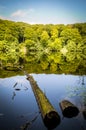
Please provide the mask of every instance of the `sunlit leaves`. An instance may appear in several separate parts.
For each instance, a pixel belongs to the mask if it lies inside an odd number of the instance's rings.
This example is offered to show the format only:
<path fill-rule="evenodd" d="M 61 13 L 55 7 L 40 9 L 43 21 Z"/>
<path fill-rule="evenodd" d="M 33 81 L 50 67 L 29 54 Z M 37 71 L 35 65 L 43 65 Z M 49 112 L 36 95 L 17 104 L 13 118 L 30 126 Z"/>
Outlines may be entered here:
<path fill-rule="evenodd" d="M 51 64 L 53 62 L 56 63 L 60 63 L 61 61 L 61 53 L 60 52 L 58 53 L 50 53 L 50 55 L 48 55 L 48 60 Z"/>
<path fill-rule="evenodd" d="M 50 49 L 51 50 L 57 51 L 58 49 L 58 51 L 61 50 L 62 46 L 62 43 L 60 38 L 56 38 L 55 41 L 52 42 L 48 44 L 48 46 Z"/>
<path fill-rule="evenodd" d="M 9 62 L 15 64 L 20 64 L 20 62 L 23 63 L 23 61 L 31 63 L 34 62 L 39 62 L 44 71 L 45 70 L 49 67 L 53 70 L 57 67 L 54 66 L 60 66 L 60 70 L 62 70 L 63 72 L 62 61 L 65 65 L 69 63 L 76 65 L 75 66 L 74 70 L 72 67 L 73 73 L 78 67 L 78 64 L 82 64 L 79 67 L 86 67 L 86 23 L 75 24 L 71 25 L 61 25 L 63 24 L 58 25 L 54 25 L 50 24 L 46 25 L 40 24 L 32 25 L 21 22 L 14 22 L 6 20 L 0 20 L 0 61 L 5 63 L 8 64 Z M 56 52 L 56 54 L 54 53 L 53 55 L 53 52 Z M 45 56 L 42 54 L 45 53 Z M 78 62 L 77 66 L 76 63 L 76 62 Z M 63 67 L 66 69 L 68 69 L 64 67 L 66 66 Z M 68 67 L 71 68 L 71 66 Z M 51 64 L 52 62 L 52 66 Z M 61 67 L 60 65 L 61 63 Z"/>
<path fill-rule="evenodd" d="M 73 41 L 78 42 L 79 40 L 81 40 L 81 37 L 79 33 L 78 29 L 75 28 L 75 29 L 72 29 L 72 28 L 66 28 L 61 33 L 60 36 L 63 37 L 66 40 L 68 39 L 68 40 L 73 40 Z M 78 41 L 77 41 L 78 40 Z"/>
<path fill-rule="evenodd" d="M 66 46 L 68 51 L 71 52 L 76 52 L 77 48 L 77 46 L 75 42 L 71 40 L 69 40 Z"/>
<path fill-rule="evenodd" d="M 54 41 L 57 37 L 58 39 L 58 30 L 54 27 L 53 27 L 50 33 L 51 33 L 51 40 Z"/>
<path fill-rule="evenodd" d="M 43 31 L 40 38 L 41 43 L 43 46 L 44 48 L 47 44 L 47 40 L 48 42 L 49 37 L 48 33 L 45 31 Z"/>
<path fill-rule="evenodd" d="M 24 33 L 24 37 L 26 41 L 27 39 L 36 41 L 37 40 L 36 37 L 37 36 L 34 30 L 34 29 L 29 26 L 30 27 L 26 27 Z"/>
<path fill-rule="evenodd" d="M 0 60 L 6 62 L 10 62 L 14 64 L 18 62 L 18 50 L 19 52 L 17 45 L 17 44 L 18 43 L 14 42 L 11 43 L 4 40 L 5 41 L 0 41 L 0 53 L 1 51 L 0 56 Z"/>

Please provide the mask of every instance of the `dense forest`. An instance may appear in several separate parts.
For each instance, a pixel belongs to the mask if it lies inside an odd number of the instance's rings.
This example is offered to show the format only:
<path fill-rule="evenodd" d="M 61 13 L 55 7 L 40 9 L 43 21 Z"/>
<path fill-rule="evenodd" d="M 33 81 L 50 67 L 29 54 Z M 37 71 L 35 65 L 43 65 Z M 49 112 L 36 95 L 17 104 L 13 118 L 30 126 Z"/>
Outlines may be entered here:
<path fill-rule="evenodd" d="M 56 52 L 57 57 L 55 62 L 58 64 L 59 64 L 59 59 L 63 60 L 62 59 L 62 56 L 64 56 L 64 63 L 65 61 L 68 62 L 73 60 L 74 56 L 72 55 L 77 54 L 77 58 L 76 55 L 75 58 L 77 63 L 80 59 L 82 63 L 84 60 L 84 67 L 86 67 L 85 65 L 86 57 L 86 23 L 78 23 L 65 25 L 61 24 L 54 25 L 52 24 L 45 24 L 47 25 L 39 24 L 35 24 L 33 25 L 21 22 L 17 22 L 5 20 L 0 19 L 0 69 L 3 66 L 12 64 L 13 66 L 16 65 L 21 65 L 21 63 L 25 63 L 33 61 L 32 60 L 36 62 L 36 61 L 40 63 L 41 62 L 40 57 L 46 56 L 44 63 L 45 62 L 46 62 L 47 54 L 48 54 L 48 63 L 53 59 L 53 56 L 50 56 L 49 55 L 50 54 L 54 55 L 52 53 L 52 52 Z M 32 52 L 36 52 L 36 53 L 35 57 L 29 55 L 30 53 L 34 53 Z M 80 54 L 82 55 L 78 55 L 78 53 Z M 43 63 L 43 66 L 44 68 L 44 64 Z"/>

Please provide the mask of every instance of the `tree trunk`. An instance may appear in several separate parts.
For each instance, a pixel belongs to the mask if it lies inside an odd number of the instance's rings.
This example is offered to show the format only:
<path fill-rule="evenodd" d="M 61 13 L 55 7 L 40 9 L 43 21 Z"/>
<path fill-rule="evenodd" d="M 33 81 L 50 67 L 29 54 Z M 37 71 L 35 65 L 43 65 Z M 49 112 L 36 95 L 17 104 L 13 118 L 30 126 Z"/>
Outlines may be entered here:
<path fill-rule="evenodd" d="M 44 123 L 47 128 L 52 129 L 56 127 L 60 122 L 60 117 L 49 101 L 45 95 L 42 91 L 38 86 L 36 82 L 32 76 L 28 74 L 27 79 L 28 80 L 29 80 L 34 94 L 39 107 L 42 117 Z"/>
<path fill-rule="evenodd" d="M 66 117 L 71 118 L 77 116 L 79 112 L 78 108 L 73 104 L 67 100 L 64 100 L 60 102 L 60 106 L 63 114 L 65 118 Z"/>

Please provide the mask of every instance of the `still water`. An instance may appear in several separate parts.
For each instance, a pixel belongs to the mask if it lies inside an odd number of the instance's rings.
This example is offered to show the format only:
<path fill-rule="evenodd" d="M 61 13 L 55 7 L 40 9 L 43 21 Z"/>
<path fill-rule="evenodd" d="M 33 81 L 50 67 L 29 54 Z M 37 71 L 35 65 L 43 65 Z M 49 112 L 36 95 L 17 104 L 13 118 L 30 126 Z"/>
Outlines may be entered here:
<path fill-rule="evenodd" d="M 53 130 L 86 130 L 86 120 L 83 115 L 82 112 L 86 105 L 86 77 L 85 75 L 79 76 L 80 75 L 60 74 L 44 74 L 46 73 L 39 74 L 31 73 L 31 74 L 36 82 L 37 80 L 37 83 L 40 88 L 45 94 L 50 102 L 58 113 L 61 119 L 61 120 L 60 124 Z M 44 124 L 35 98 L 30 84 L 25 75 L 15 75 L 17 76 L 13 76 L 5 78 L 0 78 L 0 130 L 47 130 L 47 128 Z M 70 101 L 75 105 L 78 107 L 79 111 L 80 111 L 78 115 L 72 118 L 68 118 L 63 116 L 62 113 L 59 103 L 65 99 L 66 99 Z M 27 128 L 24 128 L 24 125 L 25 127 L 27 123 Z"/>

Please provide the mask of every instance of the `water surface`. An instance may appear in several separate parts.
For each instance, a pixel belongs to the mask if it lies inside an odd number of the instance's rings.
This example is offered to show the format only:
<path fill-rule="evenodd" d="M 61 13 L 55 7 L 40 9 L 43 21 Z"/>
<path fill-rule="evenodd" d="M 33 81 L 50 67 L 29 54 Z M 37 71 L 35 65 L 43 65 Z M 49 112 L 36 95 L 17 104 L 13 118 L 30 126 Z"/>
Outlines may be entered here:
<path fill-rule="evenodd" d="M 83 116 L 82 113 L 83 108 L 85 107 L 86 101 L 86 76 L 84 75 L 85 76 L 66 74 L 68 75 L 62 74 L 47 74 L 43 73 L 41 74 L 31 73 L 31 74 L 37 82 L 40 88 L 45 94 L 60 116 L 61 120 L 60 124 L 54 129 L 57 130 L 62 130 L 67 129 L 74 130 L 78 129 L 79 130 L 86 130 L 86 121 Z M 24 127 L 23 127 L 28 121 L 28 128 L 26 129 L 34 130 L 38 129 L 45 130 L 47 129 L 44 124 L 40 112 L 39 114 L 39 109 L 37 103 L 30 85 L 29 81 L 27 80 L 25 75 L 15 75 L 17 76 L 13 76 L 4 78 L 0 78 L 0 124 L 0 129 L 3 130 L 23 130 Z M 65 99 L 66 99 L 70 101 L 79 108 L 80 112 L 76 117 L 71 118 L 63 117 L 61 109 L 59 105 L 59 101 L 60 102 Z"/>

